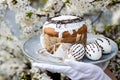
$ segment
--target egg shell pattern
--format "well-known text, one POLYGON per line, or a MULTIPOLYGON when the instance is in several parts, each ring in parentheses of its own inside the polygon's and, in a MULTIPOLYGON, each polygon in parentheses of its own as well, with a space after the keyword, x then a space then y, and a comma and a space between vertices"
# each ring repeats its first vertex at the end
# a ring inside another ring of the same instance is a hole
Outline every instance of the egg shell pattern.
POLYGON ((102 48, 103 54, 106 54, 111 53, 112 49, 112 47, 110 41, 106 38, 97 38, 96 43, 102 48))
POLYGON ((83 45, 81 44, 76 44, 72 45, 68 51, 68 55, 70 55, 74 57, 76 61, 77 60, 81 60, 84 56, 85 54, 85 50, 83 45))
POLYGON ((91 43, 85 46, 87 47, 85 47, 86 53, 85 51, 87 58, 88 58, 92 60, 99 60, 102 56, 102 49, 101 48, 97 43, 93 42, 94 43, 91 43))

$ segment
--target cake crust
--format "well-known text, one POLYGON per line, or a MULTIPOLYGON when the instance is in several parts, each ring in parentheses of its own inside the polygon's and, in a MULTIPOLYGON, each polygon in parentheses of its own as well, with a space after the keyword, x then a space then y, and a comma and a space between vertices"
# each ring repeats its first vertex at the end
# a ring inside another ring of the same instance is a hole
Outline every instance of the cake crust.
MULTIPOLYGON (((71 34, 67 31, 63 32, 62 37, 63 38, 73 37, 77 37, 77 34, 82 34, 86 32, 87 32, 87 26, 85 24, 80 28, 79 27, 78 31, 73 30, 73 34, 71 34)), ((52 37, 58 37, 59 36, 59 32, 56 32, 55 29, 48 27, 49 28, 44 28, 44 33, 47 34, 52 37)))

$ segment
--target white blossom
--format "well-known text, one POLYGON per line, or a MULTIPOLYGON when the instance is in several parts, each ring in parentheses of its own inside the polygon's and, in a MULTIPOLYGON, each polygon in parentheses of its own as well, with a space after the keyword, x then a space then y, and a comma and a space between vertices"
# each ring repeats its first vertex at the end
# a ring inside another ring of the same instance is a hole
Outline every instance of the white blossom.
POLYGON ((37 34, 40 33, 40 30, 39 30, 42 24, 41 25, 42 21, 41 23, 40 18, 41 17, 37 16, 42 14, 37 12, 39 11, 34 9, 35 8, 30 7, 26 7, 24 12, 19 12, 17 13, 15 19, 16 17, 16 22, 20 24, 23 31, 23 34, 27 37, 28 36, 29 37, 34 35, 35 32, 37 34))
POLYGON ((47 74, 43 73, 40 75, 39 73, 35 73, 32 80, 36 79, 35 78, 39 80, 53 80, 51 79, 50 79, 49 75, 48 77, 47 74))
POLYGON ((17 13, 16 16, 16 22, 21 24, 22 27, 32 27, 34 24, 34 20, 35 16, 32 15, 32 12, 27 13, 17 13), (28 16, 25 16, 30 13, 31 15, 30 19, 28 16))
POLYGON ((46 10, 51 14, 61 9, 59 8, 62 7, 63 3, 65 3, 65 5, 62 11, 61 10, 61 14, 66 14, 79 15, 80 16, 86 13, 94 12, 97 11, 101 10, 105 12, 108 8, 108 5, 113 1, 109 0, 102 0, 98 1, 90 0, 64 0, 60 1, 56 0, 49 0, 45 6, 45 10, 46 10), (56 4, 58 5, 55 5, 56 4))
POLYGON ((113 25, 117 25, 120 24, 120 9, 118 10, 113 13, 112 22, 113 25))
POLYGON ((14 75, 16 73, 23 71, 23 70, 26 66, 23 62, 16 58, 17 59, 12 59, 8 60, 3 64, 0 66, 0 71, 2 74, 6 74, 7 76, 14 75))
POLYGON ((0 65, 6 61, 12 58, 13 56, 8 52, 4 50, 0 50, 0 65))
POLYGON ((7 79, 5 75, 0 75, 0 80, 6 80, 7 79))
POLYGON ((0 35, 5 36, 11 36, 12 34, 11 30, 8 26, 8 24, 3 21, 0 23, 0 35))
POLYGON ((96 27, 96 31, 103 32, 104 30, 104 26, 106 26, 102 23, 98 23, 96 27))
POLYGON ((92 27, 91 23, 92 24, 91 20, 90 19, 86 19, 85 23, 86 21, 87 30, 88 32, 92 32, 93 31, 92 27))
POLYGON ((14 11, 22 11, 22 9, 23 9, 31 3, 27 0, 7 0, 7 3, 10 9, 14 11))
POLYGON ((3 16, 4 18, 5 11, 7 7, 6 0, 0 0, 0 21, 3 16))
MULTIPOLYGON (((14 80, 18 79, 18 74, 22 72, 23 70, 24 72, 24 67, 25 69, 27 65, 25 63, 29 61, 22 55, 23 53, 21 49, 22 45, 21 47, 21 43, 18 39, 18 38, 13 35, 10 28, 9 29, 9 24, 3 21, 0 24, 0 79, 4 79, 2 80, 6 79, 11 80, 11 76, 12 76, 12 80, 14 80), (1 75, 4 75, 4 77, 1 77, 1 75)), ((51 80, 46 74, 42 75, 44 74, 39 74, 38 76, 38 70, 40 71, 38 68, 35 73, 35 71, 33 72, 34 74, 34 78, 38 78, 40 80, 51 80)), ((32 69, 31 71, 33 71, 32 69)))

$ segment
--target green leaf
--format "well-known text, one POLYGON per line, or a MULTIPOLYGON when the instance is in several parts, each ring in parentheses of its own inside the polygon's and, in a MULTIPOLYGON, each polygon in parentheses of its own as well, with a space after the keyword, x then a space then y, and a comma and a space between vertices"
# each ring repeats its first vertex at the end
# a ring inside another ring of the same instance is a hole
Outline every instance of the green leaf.
POLYGON ((33 13, 34 12, 28 12, 27 14, 26 12, 26 16, 30 18, 32 17, 33 13))
POLYGON ((66 3, 70 3, 70 0, 66 0, 65 4, 66 3))
POLYGON ((111 0, 113 1, 109 3, 108 6, 109 7, 111 7, 115 5, 120 3, 120 1, 116 0, 111 0))
POLYGON ((40 71, 39 70, 39 74, 42 74, 44 72, 40 71))
POLYGON ((34 73, 30 72, 31 79, 34 75, 34 73))
POLYGON ((119 71, 120 69, 116 64, 115 69, 115 71, 119 71))
POLYGON ((33 1, 33 0, 29 0, 31 4, 33 1))
POLYGON ((24 63, 26 64, 27 68, 31 69, 31 62, 26 62, 28 63, 24 63))
POLYGON ((12 41, 13 39, 11 37, 7 36, 6 39, 12 41))
POLYGON ((96 1, 103 1, 101 0, 93 0, 96 1))
POLYGON ((104 27, 106 32, 107 31, 108 31, 112 29, 112 28, 111 24, 110 26, 106 26, 104 27))
POLYGON ((42 12, 43 10, 44 12, 43 8, 38 9, 42 12))
POLYGON ((34 78, 34 80, 38 80, 40 79, 34 78))
POLYGON ((0 40, 2 36, 3 35, 0 35, 0 40))
POLYGON ((19 26, 19 30, 23 29, 22 28, 22 26, 19 26))
POLYGON ((46 4, 48 1, 49 0, 45 0, 46 4))
POLYGON ((12 0, 13 5, 14 5, 18 3, 17 0, 12 0))
POLYGON ((117 46, 120 46, 120 39, 115 42, 119 45, 117 46))
POLYGON ((93 28, 93 31, 96 35, 97 33, 97 32, 96 28, 93 28))

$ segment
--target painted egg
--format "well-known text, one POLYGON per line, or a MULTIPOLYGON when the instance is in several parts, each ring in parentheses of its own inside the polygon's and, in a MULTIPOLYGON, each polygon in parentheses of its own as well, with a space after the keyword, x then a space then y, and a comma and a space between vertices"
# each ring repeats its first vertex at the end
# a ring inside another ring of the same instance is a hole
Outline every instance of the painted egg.
POLYGON ((92 60, 99 60, 102 56, 102 50, 100 46, 98 44, 94 42, 95 43, 91 43, 87 45, 86 44, 85 50, 86 50, 85 54, 86 52, 86 57, 92 60))
POLYGON ((76 44, 72 45, 68 51, 68 58, 70 56, 76 60, 81 60, 83 58, 85 54, 85 50, 83 45, 81 44, 76 44))
POLYGON ((110 41, 106 38, 97 38, 96 42, 102 49, 103 54, 107 54, 111 52, 112 51, 112 47, 110 41))

